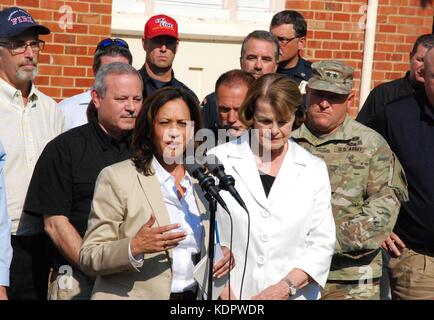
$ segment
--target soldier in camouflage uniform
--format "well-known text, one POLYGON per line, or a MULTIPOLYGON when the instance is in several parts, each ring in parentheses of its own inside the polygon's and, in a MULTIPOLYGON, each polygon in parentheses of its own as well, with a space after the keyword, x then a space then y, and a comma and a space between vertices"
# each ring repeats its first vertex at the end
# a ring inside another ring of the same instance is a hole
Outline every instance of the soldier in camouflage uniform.
POLYGON ((407 187, 404 173, 400 164, 381 135, 350 118, 346 113, 347 107, 354 97, 352 89, 353 69, 339 61, 323 61, 312 64, 314 75, 309 81, 307 87, 307 99, 308 105, 306 123, 292 134, 294 139, 313 154, 323 159, 327 164, 331 183, 333 212, 336 225, 337 239, 329 276, 323 295, 323 299, 379 299, 379 280, 382 268, 381 244, 391 232, 396 221, 401 202, 407 199, 407 187))

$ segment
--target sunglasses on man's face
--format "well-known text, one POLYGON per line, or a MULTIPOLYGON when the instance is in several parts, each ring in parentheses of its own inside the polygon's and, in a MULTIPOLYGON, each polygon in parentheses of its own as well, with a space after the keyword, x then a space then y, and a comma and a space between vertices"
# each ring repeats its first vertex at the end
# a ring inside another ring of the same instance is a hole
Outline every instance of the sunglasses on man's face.
POLYGON ((107 38, 103 40, 97 45, 96 51, 113 45, 115 46, 122 47, 128 49, 129 49, 127 42, 122 39, 118 38, 113 39, 111 38, 107 38))

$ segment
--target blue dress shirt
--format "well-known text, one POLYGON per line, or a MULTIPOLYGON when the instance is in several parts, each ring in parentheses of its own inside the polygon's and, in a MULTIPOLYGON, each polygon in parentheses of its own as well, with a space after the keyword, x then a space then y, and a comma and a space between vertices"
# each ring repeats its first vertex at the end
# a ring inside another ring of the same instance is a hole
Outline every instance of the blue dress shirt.
POLYGON ((12 257, 11 236, 11 220, 7 212, 6 194, 5 187, 3 167, 6 157, 6 155, 3 147, 0 142, 0 286, 9 286, 9 269, 12 257))

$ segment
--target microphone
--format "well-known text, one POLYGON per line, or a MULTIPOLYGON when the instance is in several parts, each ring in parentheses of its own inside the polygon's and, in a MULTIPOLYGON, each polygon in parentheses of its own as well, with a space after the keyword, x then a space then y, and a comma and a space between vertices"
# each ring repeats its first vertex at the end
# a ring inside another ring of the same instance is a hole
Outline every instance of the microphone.
POLYGON ((235 188, 235 180, 232 175, 227 175, 223 165, 215 155, 211 154, 207 156, 205 165, 211 173, 212 172, 219 180, 219 185, 220 189, 228 191, 235 199, 239 204, 247 213, 249 212, 244 202, 239 194, 235 188))
POLYGON ((199 181, 199 185, 201 186, 202 190, 213 198, 229 213, 229 209, 223 199, 219 193, 219 188, 215 184, 214 178, 209 175, 205 173, 205 169, 201 165, 196 162, 196 158, 192 164, 188 163, 184 164, 186 169, 188 173, 199 181))

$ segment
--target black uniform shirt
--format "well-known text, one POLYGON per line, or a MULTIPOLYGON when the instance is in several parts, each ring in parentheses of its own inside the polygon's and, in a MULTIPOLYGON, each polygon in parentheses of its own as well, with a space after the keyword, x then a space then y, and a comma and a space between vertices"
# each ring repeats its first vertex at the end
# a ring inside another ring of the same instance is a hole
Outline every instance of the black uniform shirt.
POLYGON ((369 126, 383 135, 400 161, 405 171, 408 183, 409 196, 410 200, 402 204, 394 231, 410 249, 434 253, 434 110, 425 97, 414 94, 389 104, 372 119, 369 126))
MULTIPOLYGON (((303 59, 300 56, 296 66, 292 68, 287 69, 283 69, 279 67, 278 68, 276 72, 276 73, 285 75, 295 81, 299 84, 303 81, 308 81, 312 77, 313 73, 311 66, 311 62, 303 59)), ((306 100, 306 96, 304 93, 302 96, 302 106, 303 104, 305 110, 307 109, 306 100)))
POLYGON ((202 111, 204 123, 204 127, 211 130, 216 134, 219 127, 220 129, 220 122, 218 108, 216 100, 216 96, 215 92, 213 92, 205 97, 204 101, 202 103, 202 111))
POLYGON ((409 72, 402 78, 396 79, 392 81, 380 84, 373 89, 369 94, 360 111, 357 116, 356 120, 365 125, 369 122, 371 118, 372 118, 388 104, 394 101, 410 95, 414 93, 415 89, 411 84, 409 80, 409 72))
POLYGON ((151 95, 159 89, 167 86, 171 86, 184 89, 191 94, 199 105, 199 100, 194 92, 184 84, 176 79, 172 70, 172 79, 168 82, 164 82, 155 80, 150 77, 144 65, 139 71, 142 78, 144 84, 143 99, 151 95))
POLYGON ((278 68, 276 72, 277 73, 281 74, 286 75, 297 82, 299 84, 303 81, 307 81, 312 77, 313 73, 311 67, 311 62, 299 57, 299 59, 296 66, 292 68, 287 69, 283 69, 279 67, 278 68))
POLYGON ((48 143, 37 162, 29 187, 24 209, 27 213, 35 215, 65 215, 83 238, 85 233, 97 176, 104 167, 130 158, 132 154, 131 143, 131 134, 119 141, 111 137, 102 130, 96 120, 91 120, 89 123, 65 132, 48 143))

